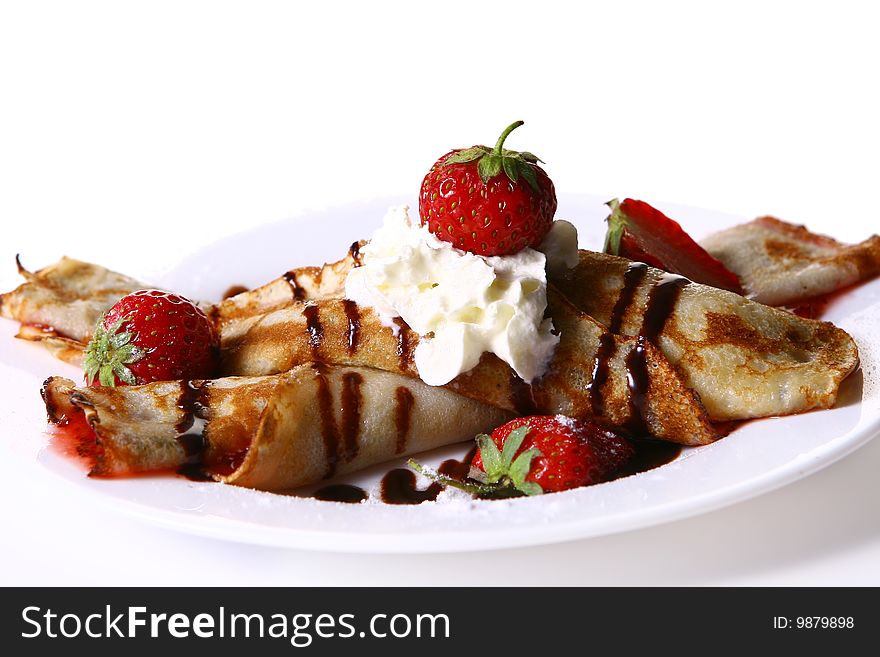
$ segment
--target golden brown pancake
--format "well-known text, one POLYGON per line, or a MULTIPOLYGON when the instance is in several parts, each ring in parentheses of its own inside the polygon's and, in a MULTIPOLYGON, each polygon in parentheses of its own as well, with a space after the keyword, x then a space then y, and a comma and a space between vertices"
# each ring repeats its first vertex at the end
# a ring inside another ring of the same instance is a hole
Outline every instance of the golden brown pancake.
MULTIPOLYGON (((664 283, 664 273, 646 267, 627 276, 630 261, 582 250, 579 264, 570 272, 550 276, 560 293, 550 292, 552 313, 557 329, 567 325, 555 367, 531 393, 499 359, 486 355, 478 367, 454 380, 450 387, 484 403, 519 412, 558 412, 593 417, 615 428, 636 428, 638 415, 645 415, 651 434, 686 444, 701 444, 714 438, 705 420, 730 420, 793 413, 833 405, 839 384, 858 365, 858 351, 848 334, 830 324, 802 319, 725 292, 692 283, 683 285, 672 279, 664 283), (672 382, 674 403, 662 404, 656 393, 649 404, 633 392, 632 373, 626 362, 640 334, 648 333, 637 351, 650 361, 658 380, 672 382), (655 288, 657 297, 675 297, 664 309, 658 301, 648 313, 649 299, 655 288), (680 420, 688 414, 692 418, 683 432, 680 420), (607 337, 608 333, 625 337, 623 341, 607 337)), ((320 267, 295 269, 264 286, 206 308, 221 333, 225 375, 261 375, 280 372, 309 361, 368 366, 417 377, 410 355, 419 338, 410 331, 382 327, 373 314, 341 299, 346 273, 360 262, 357 242, 342 261, 320 267)), ((29 276, 29 282, 2 298, 4 314, 31 322, 35 309, 63 335, 37 330, 24 331, 53 349, 57 356, 76 362, 78 342, 65 339, 70 319, 58 288, 97 318, 105 305, 116 301, 111 294, 95 295, 83 281, 92 281, 100 291, 109 288, 103 281, 120 276, 96 266, 77 263, 77 283, 56 284, 58 265, 29 276)))
POLYGON ((54 329, 55 337, 60 336, 85 345, 90 338, 96 323, 103 313, 122 297, 145 286, 136 280, 100 266, 64 257, 59 262, 35 272, 27 271, 16 258, 19 272, 27 281, 11 292, 0 295, 0 315, 20 322, 54 329))
MULTIPOLYGON (((521 381, 504 361, 486 353, 476 367, 456 377, 447 387, 474 400, 524 415, 536 413, 591 417, 610 427, 688 445, 705 444, 718 437, 697 397, 685 387, 657 348, 641 339, 612 336, 604 327, 569 304, 563 296, 550 289, 550 312, 561 339, 545 376, 530 386, 521 381)), ((297 302, 258 318, 245 334, 228 336, 221 326, 221 347, 224 373, 254 376, 282 372, 306 362, 370 367, 418 378, 412 355, 420 337, 399 320, 394 327, 384 325, 373 310, 344 299, 323 299, 307 302, 297 302)))
MULTIPOLYGON (((17 263, 19 272, 27 280, 13 291, 0 295, 0 316, 19 321, 23 326, 16 337, 41 343, 58 358, 76 365, 81 363, 82 353, 102 315, 120 299, 131 292, 153 287, 95 264, 64 257, 59 262, 32 273, 17 263)), ((354 243, 343 260, 320 267, 304 267, 291 270, 264 286, 230 297, 217 304, 198 303, 216 325, 224 325, 228 333, 245 331, 255 318, 299 299, 308 299, 335 296, 343 289, 348 271, 359 261, 359 243, 354 243)))
POLYGON ((279 375, 262 377, 232 377, 206 381, 158 382, 140 386, 78 388, 69 380, 53 376, 44 385, 43 394, 51 421, 66 422, 82 411, 94 430, 102 448, 92 474, 105 476, 174 469, 190 464, 201 465, 219 481, 265 490, 282 490, 314 483, 335 474, 343 474, 398 457, 473 438, 510 419, 510 413, 472 401, 443 388, 434 388, 414 379, 372 369, 305 365, 279 375))
POLYGON ((880 236, 875 235, 857 245, 846 245, 826 236, 812 233, 803 226, 788 223, 772 217, 761 217, 751 222, 739 225, 712 235, 701 242, 704 248, 738 276, 749 298, 770 305, 790 305, 802 300, 832 292, 868 279, 880 274, 880 236))
POLYGON ((623 258, 581 250, 578 266, 552 280, 571 303, 609 328, 612 333, 623 336, 643 335, 657 345, 682 377, 685 384, 696 392, 713 420, 730 420, 790 414, 833 405, 841 381, 859 365, 858 349, 849 334, 827 322, 811 320, 749 300, 737 294, 699 284, 623 258))

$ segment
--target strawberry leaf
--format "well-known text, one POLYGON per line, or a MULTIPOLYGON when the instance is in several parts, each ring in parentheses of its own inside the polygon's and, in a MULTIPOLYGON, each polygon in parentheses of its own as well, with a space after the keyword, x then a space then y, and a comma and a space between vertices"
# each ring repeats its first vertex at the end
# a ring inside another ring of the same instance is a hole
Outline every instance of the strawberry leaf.
POLYGON ((534 496, 543 494, 543 490, 540 485, 534 482, 530 482, 526 481, 516 488, 523 493, 528 496, 534 496))
POLYGON ((449 156, 443 163, 444 165, 457 164, 461 164, 473 161, 489 153, 489 149, 484 146, 475 146, 470 148, 462 150, 449 156))
POLYGON ((115 380, 113 366, 109 363, 105 363, 100 366, 99 373, 99 383, 103 386, 115 386, 115 380))
POLYGON ((501 160, 504 172, 512 182, 517 182, 519 177, 519 169, 517 165, 518 164, 515 158, 511 157, 502 156, 501 160))
POLYGON ((606 203, 612 211, 606 220, 608 226, 603 251, 613 255, 619 255, 620 249, 620 243, 627 223, 627 219, 620 207, 619 201, 615 198, 606 203))
POLYGON ((103 318, 98 322, 91 340, 85 349, 83 365, 86 383, 92 386, 96 377, 101 386, 115 386, 117 379, 132 386, 137 383, 136 378, 127 365, 137 362, 146 355, 145 351, 132 343, 136 335, 127 331, 121 331, 121 326, 132 318, 129 316, 118 318, 110 328, 105 330, 103 326, 103 318))
POLYGON ((523 121, 517 121, 507 127, 491 150, 485 146, 476 146, 456 152, 449 156, 443 161, 443 165, 461 164, 477 161, 477 170, 481 180, 485 183, 499 175, 502 171, 511 182, 516 183, 523 177, 532 189, 537 193, 541 191, 534 168, 537 162, 541 161, 538 157, 529 152, 520 152, 503 148, 504 141, 513 130, 522 125, 523 121))
POLYGON ((526 424, 511 431, 504 442, 501 453, 501 464, 503 469, 508 472, 514 460, 514 458, 530 429, 526 424))
POLYGON ((121 349, 128 345, 133 338, 133 334, 129 332, 122 332, 124 333, 113 334, 109 339, 109 345, 115 349, 121 349))
POLYGON ((508 475, 516 488, 521 489, 529 472, 534 459, 542 455, 541 451, 536 448, 529 448, 517 457, 508 470, 508 475))
POLYGON ((478 163, 478 173, 484 183, 485 183, 496 176, 501 172, 503 159, 499 154, 492 153, 481 158, 478 163))
POLYGON ((480 434, 476 438, 483 464, 487 483, 496 483, 504 474, 504 469, 502 466, 502 456, 495 444, 487 434, 480 434))
POLYGON ((519 172, 529 185, 535 192, 539 192, 540 190, 536 174, 534 170, 530 164, 522 162, 519 162, 519 172))
MULTIPOLYGON (((113 364, 113 373, 122 381, 129 385, 136 385, 137 381, 130 369, 119 363, 113 364)), ((110 383, 104 385, 114 385, 115 381, 111 379, 110 383)))

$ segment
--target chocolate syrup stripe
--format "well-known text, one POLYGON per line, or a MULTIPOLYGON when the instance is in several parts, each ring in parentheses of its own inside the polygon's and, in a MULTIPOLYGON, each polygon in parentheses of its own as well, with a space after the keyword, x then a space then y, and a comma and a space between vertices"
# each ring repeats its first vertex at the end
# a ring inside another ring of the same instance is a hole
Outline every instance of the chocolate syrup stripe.
MULTIPOLYGON (((648 406, 649 375, 645 342, 656 344, 675 308, 682 289, 689 283, 688 279, 672 274, 666 274, 654 285, 649 293, 637 343, 626 359, 627 379, 630 407, 630 420, 626 429, 635 435, 650 433, 645 419, 648 406)), ((638 290, 647 276, 648 266, 643 263, 633 262, 623 275, 623 283, 609 321, 609 333, 603 335, 597 348, 589 391, 593 413, 600 417, 604 412, 604 402, 602 390, 608 379, 610 371, 610 361, 616 353, 616 344, 613 336, 619 334, 626 316, 638 290)))
POLYGON ((603 416, 605 411, 604 400, 602 390, 609 377, 610 371, 610 362, 616 352, 616 343, 613 333, 604 333, 600 338, 599 344, 595 355, 592 376, 588 389, 593 414, 597 417, 603 416))
POLYGON ((295 270, 291 270, 283 274, 282 276, 291 288, 294 301, 303 301, 305 298, 305 291, 298 283, 295 270))
POLYGON ((351 244, 349 250, 349 254, 351 257, 354 264, 353 265, 355 268, 363 266, 363 256, 361 253, 361 249, 360 244, 357 240, 351 244))
POLYGON ((316 375, 318 408, 326 462, 325 479, 330 477, 335 473, 338 462, 349 462, 355 458, 359 452, 362 423, 363 396, 362 392, 363 376, 357 372, 346 372, 342 377, 339 404, 341 408, 341 422, 337 425, 333 398, 325 366, 318 364, 313 365, 316 375))
POLYGON ((414 398, 410 390, 404 386, 398 386, 395 392, 395 423, 397 432, 395 453, 399 454, 404 452, 406 448, 410 427, 412 410, 414 403, 414 398))
POLYGON ((181 391, 176 405, 182 412, 181 418, 175 426, 178 442, 186 455, 189 465, 200 463, 203 455, 207 448, 207 440, 205 434, 205 430, 207 422, 206 413, 208 406, 208 393, 210 386, 210 381, 201 381, 198 386, 194 381, 180 381, 181 391))
POLYGON ((658 338, 663 331, 676 306, 682 290, 691 282, 682 276, 666 273, 661 278, 653 287, 649 295, 640 335, 644 336, 649 341, 656 344, 658 338))
POLYGON ((636 345, 626 358, 627 379, 631 411, 629 430, 635 434, 650 434, 646 418, 648 403, 649 376, 645 343, 656 344, 657 340, 664 329, 675 308, 682 289, 689 283, 688 279, 672 274, 664 274, 660 281, 654 285, 649 294, 641 330, 636 345))
POLYGON ((634 262, 629 265, 623 277, 623 284, 618 297, 615 303, 609 323, 609 329, 610 333, 617 335, 620 331, 627 312, 634 298, 636 292, 644 281, 648 271, 648 265, 638 262, 634 262))
MULTIPOLYGON (((444 487, 438 483, 430 483, 426 489, 418 489, 417 479, 412 471, 401 468, 395 468, 386 473, 382 478, 379 489, 380 498, 385 504, 404 505, 411 505, 435 500, 444 487)), ((615 473, 611 480, 621 478, 648 471, 675 460, 681 453, 681 445, 655 440, 634 439, 632 443, 635 449, 635 454, 625 466, 615 473)), ((320 489, 311 496, 320 500, 348 503, 360 503, 368 498, 368 492, 360 487, 348 484, 334 484, 320 489)), ((470 467, 477 450, 475 445, 462 459, 445 459, 437 469, 439 473, 459 481, 464 481, 469 475, 470 467)))
POLYGON ((397 354, 401 370, 407 370, 413 361, 413 348, 409 333, 411 330, 407 323, 400 317, 396 317, 392 320, 397 328, 397 354))
POLYGON ((346 484, 334 484, 322 488, 313 493, 311 497, 324 501, 331 501, 345 503, 360 503, 368 498, 368 494, 364 489, 357 486, 346 484))
POLYGON ((225 300, 242 293, 246 292, 250 289, 243 285, 231 285, 223 294, 221 299, 225 300))
MULTIPOLYGON (((417 504, 435 499, 443 488, 440 484, 435 483, 423 490, 418 489, 415 476, 410 471, 398 468, 386 473, 380 483, 380 497, 387 504, 417 504)), ((321 488, 310 496, 318 500, 348 503, 358 503, 368 499, 368 494, 363 488, 348 484, 334 484, 321 488)), ((471 463, 476 452, 475 446, 461 459, 445 459, 438 468, 439 473, 454 479, 463 480, 468 476, 471 463)))
MULTIPOLYGON (((356 373, 343 374, 340 404, 342 411, 341 427, 337 425, 334 412, 334 402, 326 375, 326 369, 320 364, 315 364, 318 386, 318 404, 326 461, 326 477, 330 477, 335 473, 338 460, 349 461, 356 457, 359 449, 362 398, 361 389, 362 377, 356 373)), ((399 387, 396 392, 395 422, 397 427, 396 452, 401 454, 406 448, 414 399, 410 390, 405 387, 399 387)), ((324 329, 320 316, 319 305, 307 305, 303 309, 313 360, 320 363, 320 350, 324 337, 324 329)), ((348 322, 348 353, 356 353, 360 343, 361 316, 357 304, 350 300, 343 300, 343 306, 348 322)), ((412 347, 409 335, 410 328, 399 318, 395 318, 398 331, 397 353, 402 367, 409 367, 412 360, 412 347)))
POLYGON ((342 460, 348 462, 355 458, 359 450, 359 441, 361 430, 361 413, 362 401, 361 386, 364 378, 357 372, 346 372, 342 378, 341 402, 342 412, 342 424, 341 431, 343 446, 342 460))
POLYGON ((324 331, 319 314, 319 307, 316 305, 307 305, 303 308, 302 313, 306 320, 306 326, 309 337, 309 344, 312 351, 313 355, 317 355, 324 337, 324 331))
POLYGON ((517 413, 524 416, 533 415, 538 412, 538 407, 534 397, 534 392, 532 386, 524 381, 511 369, 510 372, 511 402, 517 413))
MULTIPOLYGON (((281 277, 287 282, 290 287, 294 301, 301 302, 306 300, 307 295, 306 291, 299 283, 297 279, 297 271, 294 269, 284 273, 281 277)), ((356 241, 349 247, 349 254, 353 262, 353 267, 359 267, 363 265, 363 256, 360 251, 360 243, 356 241)), ((316 281, 320 281, 324 270, 319 270, 316 281)))
POLYGON ((353 354, 357 351, 359 344, 361 321, 360 311, 358 304, 353 301, 345 298, 342 303, 348 322, 348 348, 349 354, 353 354))
POLYGON ((340 436, 335 417, 333 402, 325 367, 316 363, 313 367, 316 375, 318 408, 320 419, 322 436, 324 447, 326 468, 324 477, 329 478, 335 473, 339 456, 340 436))

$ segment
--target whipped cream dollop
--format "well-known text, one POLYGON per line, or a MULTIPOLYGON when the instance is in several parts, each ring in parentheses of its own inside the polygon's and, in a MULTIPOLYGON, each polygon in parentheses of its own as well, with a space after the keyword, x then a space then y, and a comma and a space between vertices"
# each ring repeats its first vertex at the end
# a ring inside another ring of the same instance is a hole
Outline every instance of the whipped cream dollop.
POLYGON ((349 272, 346 282, 346 297, 360 304, 373 307, 384 323, 391 325, 394 317, 400 317, 421 337, 413 356, 421 380, 431 385, 443 385, 477 365, 483 352, 491 352, 506 362, 527 383, 544 374, 559 339, 553 332, 552 320, 543 318, 547 303, 547 271, 573 266, 578 262, 576 229, 568 222, 556 221, 539 249, 526 248, 514 255, 485 257, 460 250, 437 238, 410 217, 407 206, 392 207, 368 244, 361 251, 363 264, 349 272))

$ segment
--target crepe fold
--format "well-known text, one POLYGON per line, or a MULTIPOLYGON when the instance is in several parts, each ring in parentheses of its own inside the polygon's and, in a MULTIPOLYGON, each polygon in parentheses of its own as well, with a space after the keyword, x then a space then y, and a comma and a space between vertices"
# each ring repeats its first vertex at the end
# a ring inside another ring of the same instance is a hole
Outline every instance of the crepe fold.
MULTIPOLYGON (((101 266, 64 256, 59 262, 33 272, 25 269, 16 257, 18 271, 26 280, 13 291, 0 295, 0 316, 22 323, 17 338, 42 343, 56 358, 81 366, 83 352, 99 320, 119 299, 135 291, 155 287, 101 266)), ((304 267, 290 270, 265 285, 213 304, 202 302, 197 303, 216 326, 224 325, 228 332, 244 332, 259 316, 297 300, 336 296, 344 287, 345 278, 352 267, 359 263, 361 242, 354 242, 343 260, 318 267, 304 267)))
POLYGON ((94 432, 99 447, 92 474, 108 476, 175 469, 196 463, 219 481, 264 490, 284 490, 314 483, 331 476, 350 472, 398 457, 469 439, 510 419, 510 413, 465 398, 446 389, 431 387, 410 378, 368 368, 304 365, 275 376, 226 378, 204 381, 160 382, 139 386, 78 388, 69 380, 54 376, 45 382, 43 392, 50 421, 62 425, 83 416, 94 432))
POLYGON ((308 266, 290 270, 262 286, 241 293, 224 300, 211 307, 207 312, 218 328, 222 326, 227 336, 240 335, 247 331, 259 317, 294 303, 323 298, 341 298, 344 294, 345 281, 350 270, 361 264, 360 250, 367 242, 362 241, 353 243, 345 257, 338 261, 318 267, 308 266))
POLYGON ((577 266, 552 280, 572 304, 607 327, 619 336, 643 336, 656 345, 681 376, 684 384, 695 391, 712 420, 722 421, 791 414, 834 405, 841 381, 859 365, 858 349, 851 336, 831 323, 808 319, 746 299, 738 294, 699 284, 623 258, 582 250, 577 266))
MULTIPOLYGON (((448 388, 479 402, 517 413, 558 413, 595 419, 612 428, 686 444, 703 444, 719 437, 711 422, 790 414, 834 405, 841 382, 858 366, 858 349, 849 335, 831 324, 803 318, 718 289, 700 285, 635 262, 582 250, 576 268, 563 272, 551 272, 548 311, 562 340, 546 375, 531 385, 524 384, 499 358, 485 354, 478 366, 449 383, 448 388)), ((347 272, 360 264, 360 241, 338 263, 292 270, 265 285, 213 305, 202 305, 220 333, 224 376, 260 376, 276 374, 309 362, 368 367, 418 378, 412 355, 420 339, 399 318, 393 327, 383 325, 372 311, 342 298, 347 272)), ((2 314, 27 322, 50 324, 55 332, 42 327, 24 327, 20 336, 40 340, 60 357, 74 360, 82 343, 68 337, 85 334, 86 317, 97 319, 132 280, 96 266, 67 260, 28 276, 28 282, 0 299, 2 314), (83 311, 72 315, 64 309, 68 299, 78 304, 83 311)), ((858 246, 860 277, 872 272, 872 240, 858 246)))
POLYGON ((88 342, 98 320, 118 299, 145 286, 134 279, 93 264, 65 257, 56 263, 35 272, 25 270, 17 256, 16 263, 19 273, 27 280, 13 291, 0 295, 0 316, 19 321, 23 326, 16 337, 42 343, 58 358, 76 365, 80 364, 84 347, 88 342))
MULTIPOLYGON (((523 382, 508 365, 492 354, 484 354, 478 365, 449 382, 447 388, 477 401, 520 414, 562 414, 574 417, 591 417, 608 426, 632 433, 689 445, 705 444, 719 437, 695 395, 685 387, 658 349, 643 340, 612 335, 600 324, 576 309, 561 295, 551 290, 548 309, 561 338, 546 374, 532 385, 523 382)), ((222 367, 225 374, 265 375, 288 370, 307 361, 369 367, 419 378, 412 356, 421 338, 399 319, 393 327, 385 325, 371 308, 361 307, 347 299, 321 299, 303 303, 297 302, 260 317, 244 334, 228 336, 221 326, 222 367)))
POLYGON ((759 302, 777 306, 789 305, 852 285, 880 274, 880 236, 875 235, 857 244, 848 245, 823 235, 812 233, 803 226, 789 223, 768 216, 713 234, 700 243, 704 248, 738 276, 748 296, 759 302))

